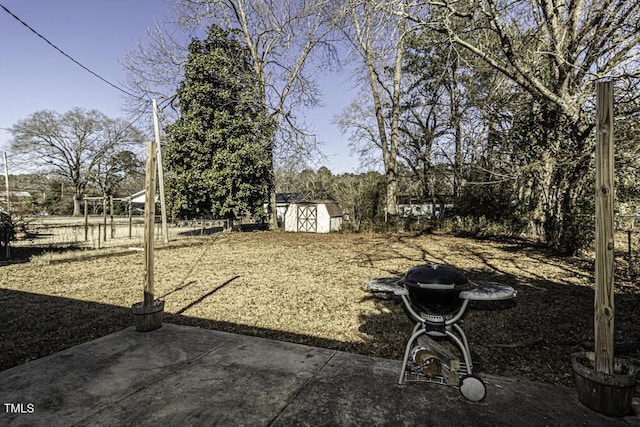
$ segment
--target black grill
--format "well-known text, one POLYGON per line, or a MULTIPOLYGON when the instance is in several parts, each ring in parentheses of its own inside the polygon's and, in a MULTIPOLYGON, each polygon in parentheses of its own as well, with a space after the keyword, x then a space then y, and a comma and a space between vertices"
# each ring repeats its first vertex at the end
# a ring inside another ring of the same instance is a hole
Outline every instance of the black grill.
POLYGON ((473 374, 473 364, 468 340, 462 329, 457 323, 462 317, 470 301, 493 301, 510 299, 516 297, 516 292, 512 287, 492 282, 470 282, 463 272, 451 266, 432 263, 412 267, 403 278, 383 278, 373 279, 367 282, 366 289, 377 292, 389 292, 399 296, 402 300, 404 310, 411 320, 416 322, 406 346, 399 380, 399 384, 409 381, 423 381, 458 387, 462 395, 469 400, 476 402, 481 401, 486 396, 486 387, 481 379, 473 374), (446 338, 461 351, 462 360, 447 348, 435 340, 446 338))
POLYGON ((459 270, 451 266, 439 264, 425 264, 411 268, 400 282, 409 293, 409 298, 414 309, 421 313, 426 315, 447 317, 454 314, 460 310, 464 300, 459 298, 460 292, 473 289, 475 285, 459 270))

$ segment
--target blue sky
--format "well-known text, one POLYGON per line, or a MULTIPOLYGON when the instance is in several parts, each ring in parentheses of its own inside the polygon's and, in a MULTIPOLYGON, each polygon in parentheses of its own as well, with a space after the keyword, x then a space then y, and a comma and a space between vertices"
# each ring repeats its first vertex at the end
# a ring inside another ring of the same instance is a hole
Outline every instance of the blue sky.
MULTIPOLYGON (((0 8, 0 151, 9 151, 10 133, 2 128, 9 128, 22 119, 39 110, 48 109, 63 113, 75 107, 98 110, 111 117, 126 117, 121 93, 69 60, 0 8)), ((138 41, 146 39, 146 28, 154 26, 155 22, 162 23, 168 13, 167 0, 0 0, 0 3, 77 61, 114 84, 122 86, 126 78, 121 62, 126 52, 134 48, 138 41)), ((309 111, 306 120, 315 130, 318 140, 323 142, 323 151, 327 159, 317 166, 325 165, 335 173, 354 172, 359 170, 359 162, 348 146, 347 139, 332 121, 351 101, 352 85, 347 75, 327 75, 320 81, 324 94, 323 107, 309 111)), ((10 173, 19 173, 10 169, 10 173)))

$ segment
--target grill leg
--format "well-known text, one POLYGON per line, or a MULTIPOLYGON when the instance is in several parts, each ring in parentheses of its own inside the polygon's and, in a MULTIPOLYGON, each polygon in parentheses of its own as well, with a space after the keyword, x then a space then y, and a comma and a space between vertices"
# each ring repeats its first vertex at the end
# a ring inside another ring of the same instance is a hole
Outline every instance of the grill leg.
POLYGON ((461 328, 455 324, 453 325, 460 334, 462 339, 457 335, 449 330, 446 330, 446 334, 451 340, 455 342, 461 351, 462 352, 465 363, 467 374, 472 374, 472 363, 469 349, 467 340, 465 335, 461 328))
POLYGON ((416 323, 413 329, 411 338, 409 340, 406 347, 404 356, 403 360, 403 364, 400 373, 399 384, 403 384, 405 377, 405 371, 407 366, 408 360, 410 356, 413 344, 417 338, 426 332, 420 323, 416 323))
POLYGON ((459 335, 462 339, 464 345, 467 350, 470 351, 470 349, 466 336, 461 327, 457 324, 456 324, 451 325, 455 328, 459 335))
POLYGON ((461 327, 456 323, 457 324, 453 324, 453 326, 456 330, 464 345, 464 349, 465 349, 468 356, 469 361, 465 363, 468 368, 467 369, 467 373, 471 375, 472 369, 472 360, 470 348, 466 335, 461 327))

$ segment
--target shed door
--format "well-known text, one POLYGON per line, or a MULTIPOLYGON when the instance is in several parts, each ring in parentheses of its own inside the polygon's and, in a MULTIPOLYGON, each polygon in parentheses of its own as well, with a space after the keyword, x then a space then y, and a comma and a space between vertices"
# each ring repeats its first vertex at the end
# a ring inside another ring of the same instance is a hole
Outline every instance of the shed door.
POLYGON ((297 214, 298 228, 297 226, 298 231, 303 232, 317 232, 317 206, 298 206, 297 214))

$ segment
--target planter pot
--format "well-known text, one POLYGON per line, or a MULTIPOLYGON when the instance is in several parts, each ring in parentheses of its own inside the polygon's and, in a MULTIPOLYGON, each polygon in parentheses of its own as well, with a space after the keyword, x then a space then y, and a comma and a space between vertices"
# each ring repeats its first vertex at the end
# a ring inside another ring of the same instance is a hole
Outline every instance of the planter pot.
POLYGON ((585 405, 591 409, 609 416, 624 416, 630 413, 638 368, 621 359, 614 358, 614 374, 607 374, 595 371, 595 354, 591 352, 580 352, 572 355, 572 367, 579 400, 585 405))
POLYGON ((136 330, 140 332, 147 332, 155 330, 161 327, 162 325, 164 306, 164 301, 160 300, 154 300, 152 305, 146 306, 141 302, 133 304, 131 309, 136 330))

